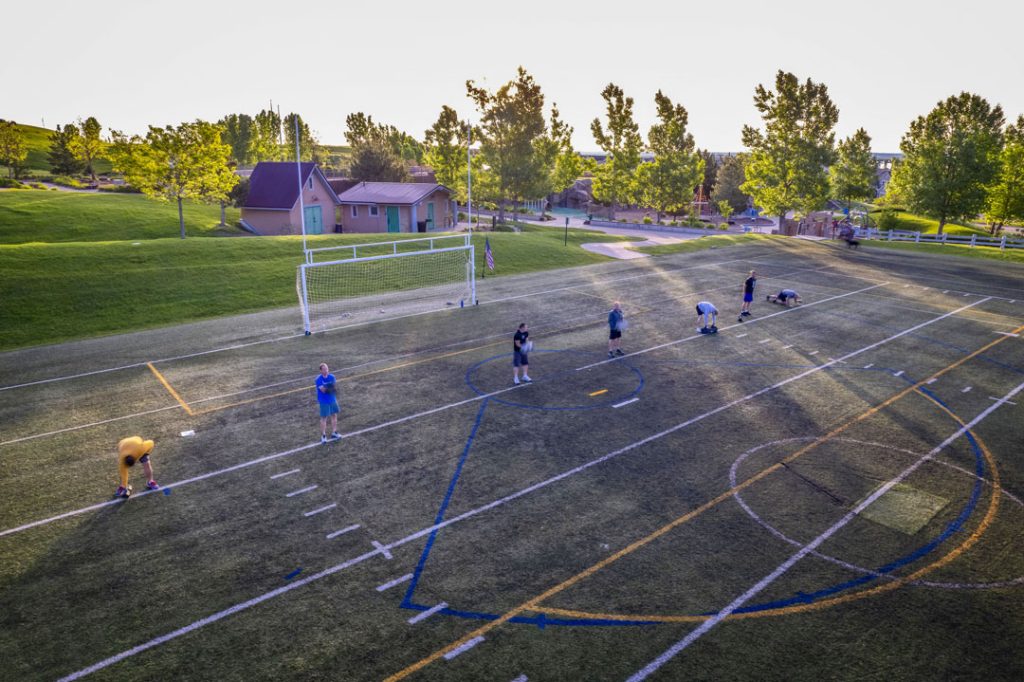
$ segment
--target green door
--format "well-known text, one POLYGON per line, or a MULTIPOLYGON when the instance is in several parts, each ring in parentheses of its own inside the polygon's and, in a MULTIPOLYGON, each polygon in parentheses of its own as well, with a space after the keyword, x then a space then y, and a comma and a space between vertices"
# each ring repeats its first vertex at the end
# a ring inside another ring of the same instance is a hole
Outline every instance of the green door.
POLYGON ((435 225, 434 221, 435 217, 435 206, 433 202, 429 202, 427 206, 427 230, 429 231, 435 229, 435 225))
POLYGON ((323 230, 322 211, 319 205, 304 207, 304 218, 306 234, 322 234, 323 230))
POLYGON ((400 232, 399 215, 399 207, 395 206, 386 206, 387 218, 387 226, 388 232, 400 232))

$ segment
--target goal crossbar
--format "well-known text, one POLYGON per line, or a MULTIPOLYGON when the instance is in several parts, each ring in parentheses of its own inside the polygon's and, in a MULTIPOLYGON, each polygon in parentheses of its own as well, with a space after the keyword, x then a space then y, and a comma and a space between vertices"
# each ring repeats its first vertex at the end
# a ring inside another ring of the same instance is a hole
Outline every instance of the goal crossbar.
POLYGON ((348 260, 359 258, 359 249, 378 249, 391 246, 393 254, 397 255, 419 253, 427 251, 438 251, 449 247, 435 248, 434 243, 439 242, 450 243, 451 240, 461 240, 463 248, 471 246, 471 234, 463 235, 448 235, 401 240, 376 242, 315 248, 305 250, 305 259, 307 264, 314 264, 316 254, 338 251, 352 251, 352 258, 348 260), (400 246, 428 242, 428 248, 415 251, 400 251, 400 246))

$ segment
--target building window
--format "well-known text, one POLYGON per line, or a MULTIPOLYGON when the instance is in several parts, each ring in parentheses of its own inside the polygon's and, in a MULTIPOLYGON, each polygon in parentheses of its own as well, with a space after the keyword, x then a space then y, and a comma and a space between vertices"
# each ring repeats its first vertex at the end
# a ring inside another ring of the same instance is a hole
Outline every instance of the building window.
POLYGON ((352 206, 351 207, 351 215, 354 219, 358 217, 358 207, 354 205, 352 206))
POLYGON ((311 191, 313 188, 313 179, 311 175, 308 181, 308 187, 311 191))
POLYGON ((379 216, 379 207, 376 205, 371 205, 369 208, 369 214, 371 217, 375 217, 379 216))

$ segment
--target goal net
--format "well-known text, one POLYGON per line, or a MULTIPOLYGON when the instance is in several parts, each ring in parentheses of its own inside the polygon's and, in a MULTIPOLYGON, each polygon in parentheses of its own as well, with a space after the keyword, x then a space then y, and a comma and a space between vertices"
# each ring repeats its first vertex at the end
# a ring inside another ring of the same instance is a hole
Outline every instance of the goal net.
POLYGON ((468 235, 447 236, 314 249, 306 250, 306 262, 297 268, 297 290, 306 334, 323 330, 340 323, 421 313, 440 309, 470 305, 475 302, 474 248, 468 235))

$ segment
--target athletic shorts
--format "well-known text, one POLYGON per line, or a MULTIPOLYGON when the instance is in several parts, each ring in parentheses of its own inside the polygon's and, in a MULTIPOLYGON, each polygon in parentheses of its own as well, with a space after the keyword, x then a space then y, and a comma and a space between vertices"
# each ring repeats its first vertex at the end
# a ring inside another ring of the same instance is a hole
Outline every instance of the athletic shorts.
POLYGON ((612 340, 621 338, 622 334, 621 330, 615 329, 610 329, 609 339, 612 340))
POLYGON ((786 302, 789 297, 789 295, 784 293, 780 293, 777 298, 778 298, 778 300, 782 302, 786 302))
POLYGON ((745 292, 743 296, 743 302, 747 303, 753 301, 753 292, 745 292))
POLYGON ((523 352, 518 350, 513 352, 513 366, 516 367, 524 366, 528 366, 528 353, 523 352))
MULTIPOLYGON (((136 460, 134 460, 138 463, 145 463, 149 461, 149 454, 147 453, 140 458, 136 460)), ((133 464, 129 464, 128 466, 133 466, 133 464)))
POLYGON ((328 403, 319 403, 320 418, 323 418, 340 413, 340 408, 336 399, 328 403))

